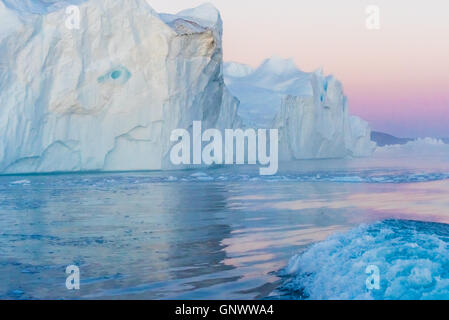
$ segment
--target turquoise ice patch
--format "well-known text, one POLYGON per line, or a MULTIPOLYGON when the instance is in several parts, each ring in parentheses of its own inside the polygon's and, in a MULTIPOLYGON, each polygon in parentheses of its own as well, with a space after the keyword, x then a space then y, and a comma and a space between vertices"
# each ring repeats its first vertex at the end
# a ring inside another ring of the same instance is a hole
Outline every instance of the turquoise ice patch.
POLYGON ((131 76, 131 75, 130 71, 126 68, 122 66, 119 66, 109 71, 105 74, 99 77, 98 80, 99 83, 104 83, 109 81, 114 83, 123 84, 127 82, 131 76))

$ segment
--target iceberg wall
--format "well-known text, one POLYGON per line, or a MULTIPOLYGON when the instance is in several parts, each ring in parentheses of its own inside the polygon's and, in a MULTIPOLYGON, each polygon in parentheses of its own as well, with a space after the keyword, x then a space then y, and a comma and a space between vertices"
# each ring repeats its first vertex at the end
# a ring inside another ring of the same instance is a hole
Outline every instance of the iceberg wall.
POLYGON ((65 7, 71 1, 25 1, 1 0, 0 5, 0 111, 0 173, 9 173, 105 170, 152 170, 169 168, 170 132, 176 128, 191 129, 193 120, 203 120, 203 128, 233 128, 238 122, 237 112, 238 100, 231 96, 225 87, 222 74, 222 23, 219 12, 213 6, 205 5, 173 15, 158 14, 143 0, 106 0, 74 1, 80 8, 80 29, 71 30, 64 25, 67 18, 65 7))
POLYGON ((347 103, 340 84, 335 78, 323 76, 320 72, 306 73, 299 70, 292 60, 277 58, 268 59, 257 69, 235 63, 222 64, 222 21, 218 10, 207 4, 175 14, 157 14, 145 0, 55 0, 0 0, 0 151, 0 173, 151 170, 172 169, 169 157, 171 131, 180 127, 191 131, 192 121, 201 120, 203 128, 235 128, 244 125, 256 128, 279 128, 280 160, 346 157, 369 155, 374 147, 370 140, 370 130, 366 122, 348 114, 347 103), (80 29, 66 28, 66 7, 74 3, 80 8, 80 29))
POLYGON ((276 56, 266 60, 254 71, 248 73, 248 69, 244 64, 239 67, 237 63, 225 64, 225 81, 232 94, 240 99, 239 115, 247 126, 279 128, 279 156, 281 160, 304 159, 355 157, 368 156, 374 151, 375 143, 371 142, 371 131, 367 122, 349 114, 347 99, 344 94, 342 85, 334 76, 324 76, 321 70, 310 73, 300 71, 291 59, 283 59, 276 56))

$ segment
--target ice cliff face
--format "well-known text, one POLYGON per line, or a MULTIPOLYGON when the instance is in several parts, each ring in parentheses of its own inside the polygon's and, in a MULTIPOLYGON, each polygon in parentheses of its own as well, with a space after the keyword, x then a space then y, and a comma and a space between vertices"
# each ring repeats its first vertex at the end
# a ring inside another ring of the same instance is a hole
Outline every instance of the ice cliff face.
POLYGON ((240 68, 233 62, 231 72, 225 72, 225 81, 231 91, 241 102, 239 112, 245 124, 249 126, 279 128, 279 156, 281 160, 327 158, 337 158, 349 156, 368 156, 373 152, 375 145, 370 138, 370 129, 367 122, 357 117, 349 115, 347 100, 344 94, 341 83, 332 76, 324 76, 321 70, 311 73, 307 73, 300 71, 292 60, 275 57, 264 61, 258 69, 243 75, 237 71, 247 70, 243 64, 240 68))
POLYGON ((205 5, 173 15, 159 15, 143 0, 29 1, 1 0, 0 5, 0 165, 0 172, 7 173, 102 170, 144 170, 169 168, 170 132, 176 128, 190 128, 194 120, 203 120, 203 127, 230 128, 236 126, 238 101, 227 92, 222 75, 222 23, 218 11, 211 6, 205 5), (80 11, 80 29, 71 30, 64 25, 67 18, 65 7, 69 2, 78 4, 80 11))
POLYGON ((299 71, 291 60, 276 58, 267 60, 257 69, 235 63, 222 65, 222 23, 219 12, 209 4, 175 14, 157 14, 145 0, 0 0, 0 130, 0 173, 17 173, 102 170, 109 171, 172 169, 169 159, 170 135, 175 128, 191 129, 193 121, 202 120, 203 130, 210 128, 235 128, 241 125, 237 110, 239 101, 228 92, 222 73, 226 73, 226 82, 242 102, 241 116, 251 127, 280 128, 280 159, 336 157, 369 154, 371 147, 368 124, 357 118, 349 116, 340 83, 333 78, 316 73, 309 74, 299 71), (66 28, 67 13, 66 7, 75 3, 80 10, 80 29, 66 28))

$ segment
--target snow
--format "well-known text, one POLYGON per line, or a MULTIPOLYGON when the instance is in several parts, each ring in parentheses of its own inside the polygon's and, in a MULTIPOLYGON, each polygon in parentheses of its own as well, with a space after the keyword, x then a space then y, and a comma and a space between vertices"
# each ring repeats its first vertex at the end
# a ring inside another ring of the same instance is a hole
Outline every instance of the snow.
POLYGON ((156 170, 169 168, 170 131, 177 128, 189 129, 194 120, 203 120, 203 127, 231 128, 235 127, 238 101, 229 94, 223 82, 222 73, 221 20, 217 10, 208 5, 182 12, 174 18, 196 27, 194 34, 179 31, 161 19, 145 0, 104 0, 93 0, 79 3, 82 31, 65 28, 66 13, 64 7, 69 2, 23 1, 5 0, 0 7, 0 17, 13 21, 6 33, 4 25, 0 30, 0 107, 0 172, 9 173, 80 171, 156 170))
POLYGON ((283 285, 281 290, 290 294, 294 297, 304 299, 377 299, 381 300, 400 299, 449 299, 449 275, 447 268, 449 261, 449 227, 444 224, 396 220, 388 220, 370 225, 362 225, 346 233, 334 235, 323 242, 314 245, 305 252, 292 258, 285 272, 292 277, 283 285), (365 272, 368 266, 376 266, 379 270, 380 285, 378 290, 369 290, 365 284, 369 275, 365 272))

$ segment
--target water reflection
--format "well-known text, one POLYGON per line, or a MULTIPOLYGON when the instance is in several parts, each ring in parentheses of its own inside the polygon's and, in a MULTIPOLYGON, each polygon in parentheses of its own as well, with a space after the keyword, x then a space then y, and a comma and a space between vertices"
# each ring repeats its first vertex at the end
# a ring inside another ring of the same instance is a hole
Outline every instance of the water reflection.
MULTIPOLYGON (((447 196, 449 193, 449 181, 445 180, 443 181, 413 184, 389 185, 370 185, 367 191, 362 189, 342 197, 332 198, 327 197, 325 198, 303 199, 277 202, 272 205, 272 209, 298 211, 321 208, 334 210, 341 209, 358 208, 364 221, 376 220, 380 220, 384 218, 391 218, 428 221, 434 222, 449 223, 449 199, 447 196)), ((359 218, 355 220, 359 223, 359 218)))
MULTIPOLYGON (((66 298, 115 295, 114 289, 122 288, 121 296, 133 295, 137 299, 139 293, 146 298, 162 298, 167 296, 164 287, 170 287, 170 281, 203 276, 229 270, 233 267, 223 263, 226 254, 222 240, 230 236, 231 228, 222 217, 226 204, 226 188, 222 186, 170 184, 136 184, 111 182, 110 187, 97 183, 98 177, 89 178, 84 187, 70 188, 70 184, 59 183, 51 188, 46 189, 49 177, 30 177, 32 181, 25 194, 22 189, 10 188, 1 194, 2 202, 8 204, 0 207, 1 223, 1 246, 0 267, 2 271, 0 277, 0 297, 11 297, 12 293, 23 292, 23 298, 66 298), (82 272, 82 290, 75 292, 65 290, 65 265, 78 264, 82 272), (23 196, 29 201, 39 198, 39 206, 19 205, 23 196), (164 283, 162 287, 150 286, 148 290, 136 290, 140 285, 164 283)), ((207 281, 202 284, 197 282, 195 286, 207 286, 207 281)), ((189 288, 176 287, 180 292, 189 288)))
POLYGON ((0 177, 0 298, 57 298, 208 299, 248 299, 265 297, 280 283, 276 271, 284 267, 290 257, 333 233, 343 231, 361 223, 390 218, 416 219, 449 223, 448 181, 409 184, 319 183, 236 181, 199 183, 180 180, 174 183, 148 181, 149 174, 34 176, 26 177, 27 182, 12 184, 14 177, 0 177), (65 287, 65 267, 71 264, 81 266, 81 291, 67 291, 65 287))

